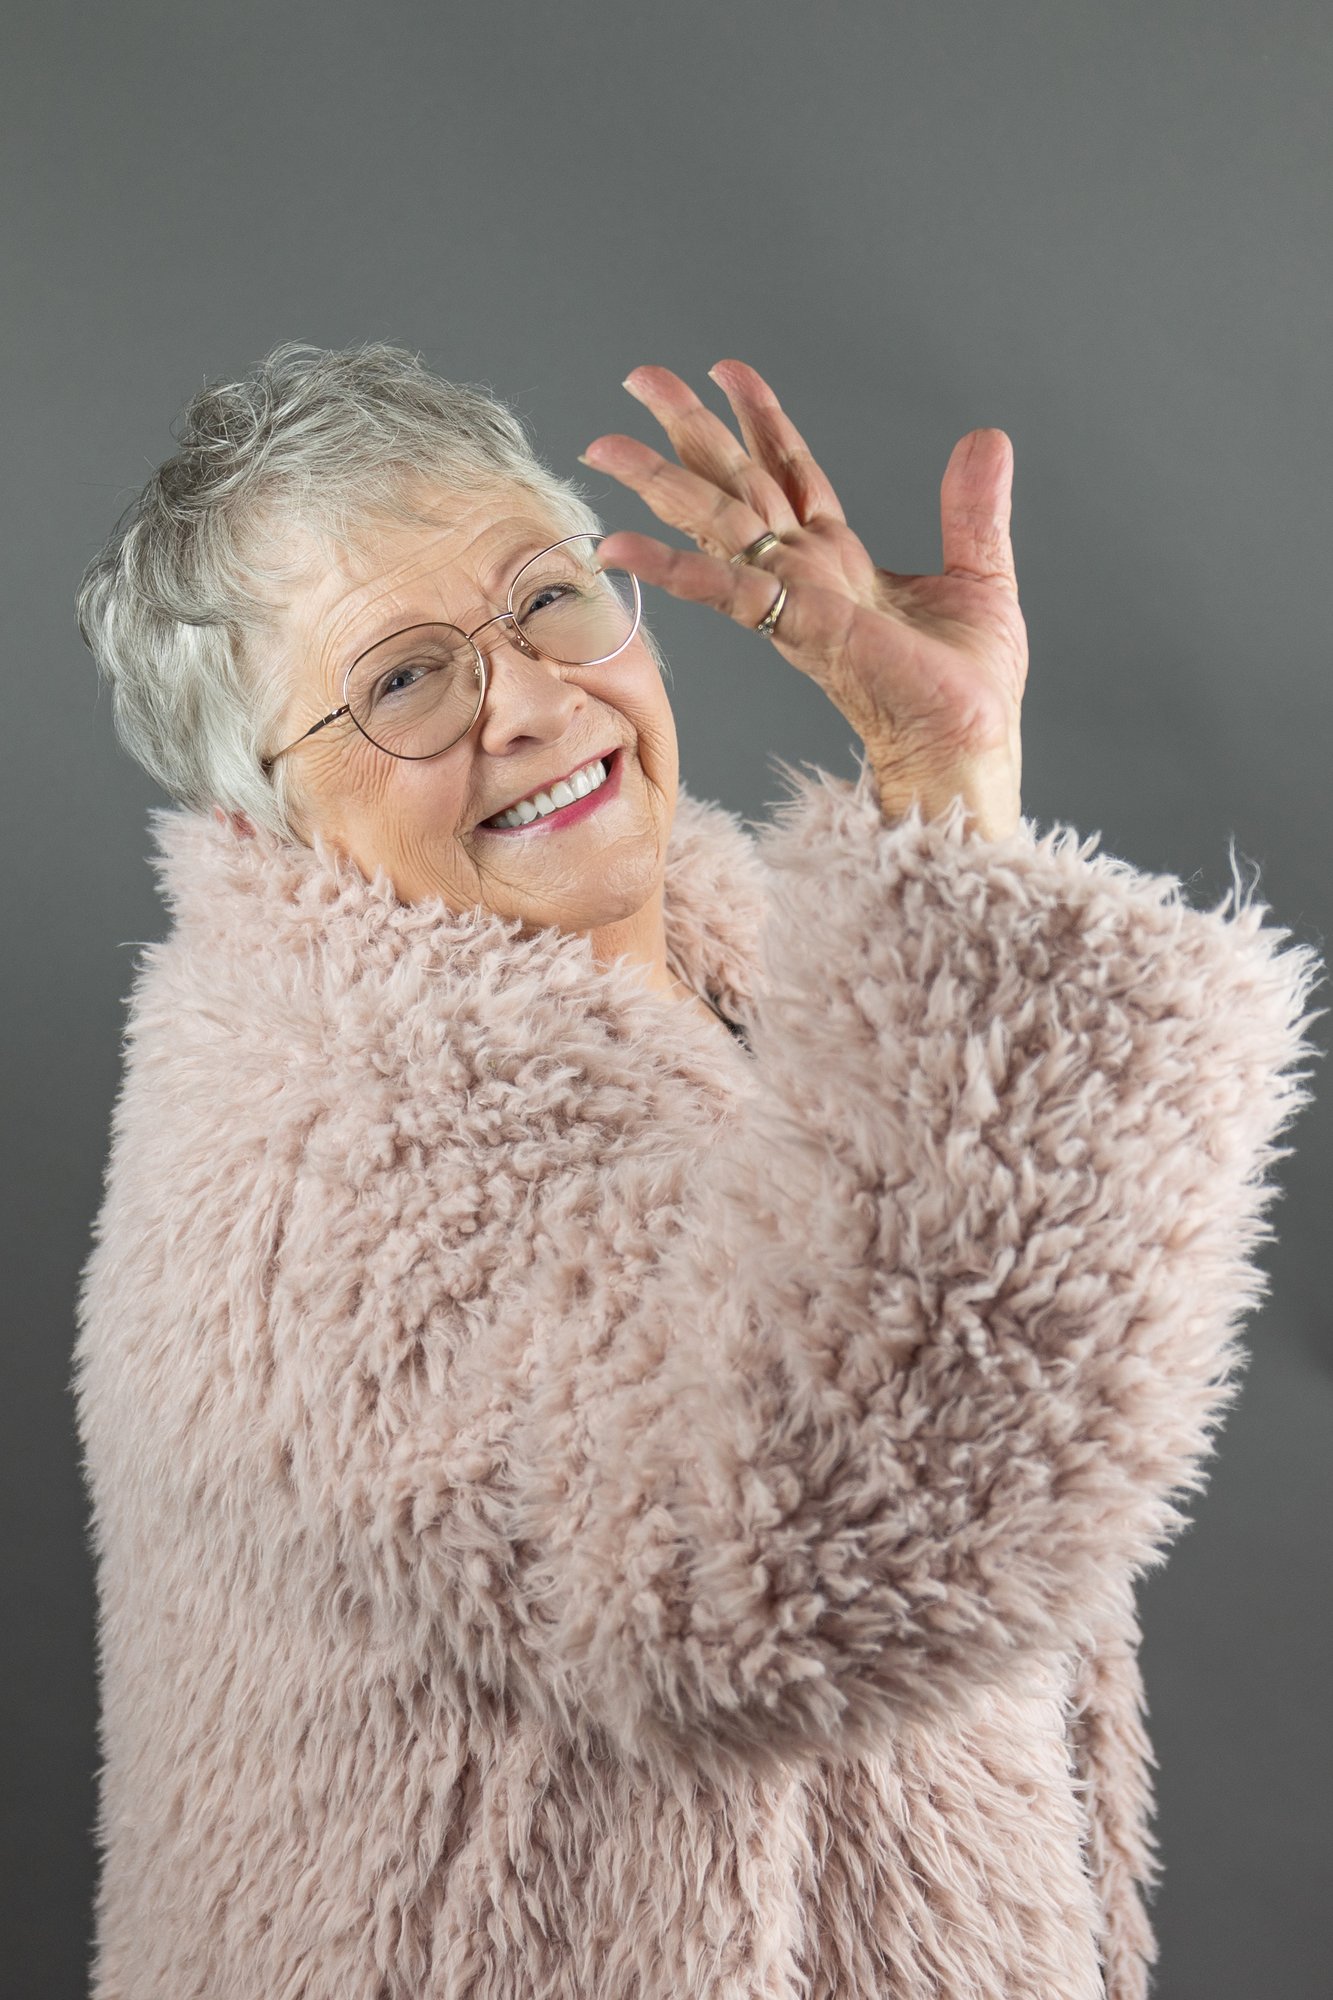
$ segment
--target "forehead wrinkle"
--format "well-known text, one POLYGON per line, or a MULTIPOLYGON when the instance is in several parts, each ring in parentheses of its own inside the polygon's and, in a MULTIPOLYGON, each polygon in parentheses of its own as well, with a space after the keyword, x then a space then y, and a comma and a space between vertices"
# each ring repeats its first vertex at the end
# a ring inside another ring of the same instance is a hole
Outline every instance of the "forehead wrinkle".
MULTIPOLYGON (((367 651, 398 633, 420 623, 441 622, 453 624, 465 631, 472 630, 496 609, 503 609, 506 590, 525 561, 561 537, 550 525, 531 529, 506 545, 505 552, 481 574, 482 589, 473 608, 480 616, 459 609, 453 617, 439 602, 428 608, 421 599, 415 610, 399 609, 372 627, 367 625, 354 641, 343 644, 343 636, 349 627, 355 632, 358 621, 381 599, 399 590, 409 595, 422 579, 402 576, 403 568, 410 572, 418 552, 423 563, 429 560, 431 550, 412 551, 388 578, 382 576, 352 591, 350 602, 344 600, 320 650, 325 668, 332 658, 332 685, 340 687, 350 666, 367 651)), ((469 545, 469 553, 487 531, 484 527, 469 545)))

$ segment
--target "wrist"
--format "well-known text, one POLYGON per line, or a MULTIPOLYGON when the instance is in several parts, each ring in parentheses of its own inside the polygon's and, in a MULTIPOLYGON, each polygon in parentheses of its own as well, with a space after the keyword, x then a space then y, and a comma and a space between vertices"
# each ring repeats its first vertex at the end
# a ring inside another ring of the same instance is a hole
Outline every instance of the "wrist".
POLYGON ((884 816, 892 823, 902 819, 916 802, 925 821, 940 818, 958 796, 964 801, 968 831, 990 840, 1005 839, 1018 831, 1021 819, 1020 777, 1015 755, 1006 750, 965 766, 914 775, 869 753, 869 763, 884 816))

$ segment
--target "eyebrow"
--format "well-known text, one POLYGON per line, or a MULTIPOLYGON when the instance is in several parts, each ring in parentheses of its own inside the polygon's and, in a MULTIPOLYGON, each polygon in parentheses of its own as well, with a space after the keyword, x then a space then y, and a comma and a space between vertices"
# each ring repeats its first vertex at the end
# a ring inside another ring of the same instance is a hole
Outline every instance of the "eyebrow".
MULTIPOLYGON (((483 579, 488 600, 493 601, 505 580, 512 580, 527 559, 552 545, 543 532, 527 536, 508 550, 486 573, 483 579)), ((403 623, 387 622, 371 637, 359 643, 344 656, 338 669, 337 685, 341 687, 351 666, 366 653, 401 632, 408 630, 421 623, 451 623, 455 621, 441 618, 423 619, 410 617, 403 623)))

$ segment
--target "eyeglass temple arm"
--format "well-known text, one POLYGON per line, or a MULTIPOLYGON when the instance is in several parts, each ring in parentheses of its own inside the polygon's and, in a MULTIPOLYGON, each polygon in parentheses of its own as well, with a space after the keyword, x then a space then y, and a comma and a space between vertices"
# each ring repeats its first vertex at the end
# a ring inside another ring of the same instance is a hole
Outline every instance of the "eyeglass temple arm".
POLYGON ((320 719, 299 737, 263 761, 263 768, 267 771, 282 756, 312 735, 350 712, 350 704, 344 704, 320 719))

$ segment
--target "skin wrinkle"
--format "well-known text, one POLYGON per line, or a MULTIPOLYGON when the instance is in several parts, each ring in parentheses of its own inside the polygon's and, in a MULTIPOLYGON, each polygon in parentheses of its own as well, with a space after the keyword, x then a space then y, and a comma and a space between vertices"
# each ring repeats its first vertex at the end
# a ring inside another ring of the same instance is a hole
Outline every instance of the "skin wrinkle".
MULTIPOLYGON (((481 713, 466 737, 436 758, 406 761, 385 756, 345 718, 287 753, 299 763, 292 787, 295 829, 308 845, 316 832, 371 876, 382 866, 405 903, 439 896, 455 912, 481 904, 534 930, 548 926, 589 933, 599 963, 627 953, 649 986, 697 1010, 721 1035, 729 1033, 710 1007, 682 984, 666 961, 663 878, 680 777, 675 720, 658 667, 641 635, 618 657, 597 667, 571 667, 525 655, 501 623, 478 635, 488 663, 488 688, 481 713), (477 825, 521 796, 615 747, 623 750, 619 795, 571 827, 495 839, 477 825)), ((290 596, 277 613, 271 670, 288 678, 292 691, 273 747, 289 742, 341 702, 347 665, 370 646, 404 626, 439 618, 470 632, 504 607, 508 584, 526 559, 572 530, 545 501, 513 482, 461 496, 425 489, 419 519, 371 518, 350 545, 334 547, 306 529, 287 532, 310 555, 290 596)))

